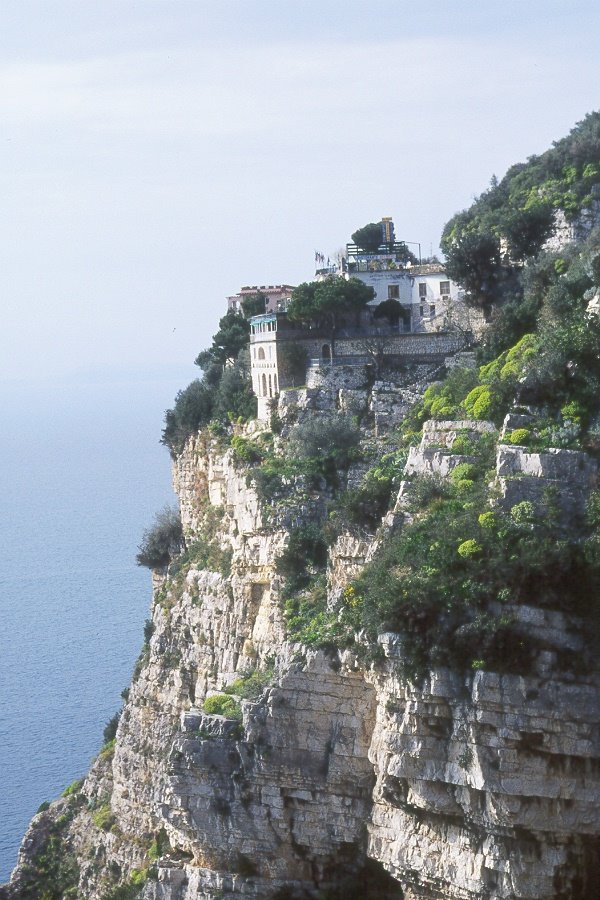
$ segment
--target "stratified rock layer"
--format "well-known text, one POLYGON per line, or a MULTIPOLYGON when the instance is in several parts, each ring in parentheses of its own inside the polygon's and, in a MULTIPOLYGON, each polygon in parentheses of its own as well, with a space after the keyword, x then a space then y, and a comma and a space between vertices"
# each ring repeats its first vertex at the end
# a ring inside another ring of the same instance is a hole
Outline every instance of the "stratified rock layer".
MULTIPOLYGON (((578 900, 598 895, 597 843, 600 832, 600 690, 597 670, 579 676, 556 667, 562 650, 579 651, 581 623, 560 613, 522 607, 513 612, 521 624, 540 638, 534 674, 523 677, 481 671, 462 676, 444 669, 432 671, 421 685, 408 684, 399 674, 404 645, 397 634, 380 635, 381 659, 375 667, 359 661, 351 651, 320 653, 287 642, 275 562, 289 537, 282 513, 264 509, 231 451, 201 436, 191 440, 175 465, 175 482, 189 544, 201 533, 208 509, 216 510, 218 543, 231 551, 231 575, 190 567, 168 581, 155 578, 154 631, 143 654, 120 722, 114 754, 100 757, 84 785, 85 806, 79 806, 68 833, 80 862, 80 897, 98 900, 108 896, 108 872, 125 884, 133 871, 155 863, 157 872, 139 889, 146 900, 198 900, 202 898, 316 898, 320 890, 362 885, 360 897, 391 898, 578 900), (205 697, 255 669, 272 674, 259 699, 241 701, 241 720, 201 712, 205 697), (151 841, 163 832, 169 843, 157 860, 148 855, 151 841), (99 827, 93 813, 104 805, 111 812, 110 828, 99 827)), ((504 480, 510 466, 511 504, 529 496, 534 477, 561 482, 575 508, 597 474, 589 460, 554 453, 533 471, 523 449, 503 447, 498 452, 498 475, 504 480)), ((429 424, 421 447, 411 452, 407 471, 445 476, 461 458, 450 453, 457 422, 429 424)), ((386 532, 376 536, 343 534, 332 550, 329 589, 334 599, 386 532)), ((51 811, 35 819, 11 887, 4 895, 16 900, 27 853, 51 811)), ((458 423, 460 433, 494 430, 479 423, 458 423)), ((318 496, 305 499, 306 515, 314 513, 320 502, 318 496)), ((334 389, 328 401, 340 405, 334 389)))

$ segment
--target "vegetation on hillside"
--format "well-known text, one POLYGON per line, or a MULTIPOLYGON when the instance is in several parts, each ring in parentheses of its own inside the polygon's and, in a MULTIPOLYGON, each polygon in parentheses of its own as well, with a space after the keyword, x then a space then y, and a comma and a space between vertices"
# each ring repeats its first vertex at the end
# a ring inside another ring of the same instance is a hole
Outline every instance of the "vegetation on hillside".
POLYGON ((192 382, 177 394, 173 408, 166 411, 161 442, 169 448, 173 457, 181 452, 188 438, 210 422, 214 422, 216 426, 227 426, 233 421, 246 421, 256 416, 256 399, 252 390, 250 370, 249 341, 250 328, 248 318, 255 314, 255 309, 264 303, 264 296, 257 295, 244 301, 244 315, 231 310, 222 317, 210 348, 199 353, 194 363, 203 370, 203 377, 192 382))
MULTIPOLYGON (((476 370, 456 369, 430 387, 408 415, 396 439, 396 447, 368 470, 358 486, 338 493, 329 504, 329 520, 321 526, 321 540, 333 541, 341 529, 376 528, 396 492, 407 445, 418 442, 426 419, 482 419, 500 426, 509 410, 522 414, 522 425, 509 431, 503 440, 537 451, 563 447, 600 455, 600 317, 587 309, 590 300, 600 292, 600 230, 591 230, 586 239, 553 252, 543 249, 558 209, 571 219, 589 208, 600 180, 600 117, 595 113, 545 155, 513 169, 468 211, 455 217, 445 230, 444 241, 452 275, 468 288, 472 300, 495 311, 476 370)), ((543 513, 526 499, 506 509, 496 504, 492 487, 494 438, 488 434, 476 439, 466 433, 457 437, 451 451, 465 457, 449 479, 416 478, 407 492, 409 520, 382 544, 378 554, 347 587, 335 609, 328 607, 323 565, 315 549, 320 546, 314 525, 298 553, 299 536, 279 563, 286 576, 286 609, 291 636, 318 647, 375 644, 381 631, 395 631, 402 641, 405 673, 413 678, 439 663, 462 669, 492 668, 502 671, 527 672, 539 648, 514 612, 520 604, 549 607, 580 615, 588 624, 588 638, 595 636, 600 592, 600 499, 592 492, 585 515, 565 527, 557 498, 547 491, 543 513)), ((557 663, 575 668, 587 658, 563 652, 557 663)))
POLYGON ((524 333, 533 329, 544 281, 561 276, 562 255, 543 253, 543 245, 551 233, 557 212, 561 212, 570 221, 580 218, 600 196, 600 112, 591 113, 566 136, 541 156, 533 156, 525 163, 512 166, 500 182, 493 178, 489 188, 469 209, 455 215, 446 225, 441 240, 449 276, 465 287, 468 301, 500 316, 499 330, 494 322, 490 343, 490 357, 510 345, 524 333), (496 331, 502 332, 499 341, 496 331))
MULTIPOLYGON (((419 441, 426 419, 484 419, 500 426, 509 410, 524 416, 503 440, 534 450, 561 448, 600 453, 600 318, 587 310, 590 299, 600 291, 600 229, 592 230, 583 241, 555 251, 543 249, 559 210, 570 220, 589 209, 600 189, 600 115, 592 114, 547 153, 513 169, 445 228, 443 242, 451 275, 466 287, 471 301, 494 311, 477 370, 456 369, 428 388, 397 431, 375 446, 350 413, 315 413, 291 429, 276 422, 278 437, 231 437, 234 459, 248 470, 248 479, 264 502, 266 518, 295 523, 288 544, 278 561, 290 637, 316 646, 376 643, 379 632, 392 629, 404 638, 406 674, 415 675, 435 663, 474 669, 526 670, 538 649, 513 615, 518 604, 548 606, 595 619, 600 586, 600 501, 593 493, 586 514, 566 533, 555 497, 547 494, 543 516, 529 500, 505 509, 496 504, 492 487, 494 438, 460 434, 451 450, 465 457, 449 479, 417 478, 407 492, 407 521, 382 547, 360 576, 348 585, 335 609, 328 606, 325 579, 327 549, 343 530, 373 533, 396 496, 409 446, 419 441), (348 469, 359 462, 365 473, 348 487, 348 469)), ((242 315, 225 316, 211 348, 198 357, 205 380, 187 389, 167 416, 171 449, 179 448, 190 428, 245 413, 242 378, 231 388, 244 356, 248 324, 242 315)), ((345 313, 361 311, 370 298, 363 283, 354 280, 305 283, 294 290, 289 319, 334 332, 345 313)), ((376 236, 371 225, 369 234, 352 236, 364 246, 376 236)))

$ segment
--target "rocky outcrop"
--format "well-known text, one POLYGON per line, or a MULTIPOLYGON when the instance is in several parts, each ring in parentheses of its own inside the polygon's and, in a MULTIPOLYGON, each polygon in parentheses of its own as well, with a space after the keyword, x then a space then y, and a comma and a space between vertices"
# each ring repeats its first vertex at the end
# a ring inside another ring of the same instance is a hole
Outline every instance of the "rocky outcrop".
MULTIPOLYGON (((67 837, 79 863, 79 895, 87 900, 108 900, 118 883, 147 900, 191 900, 245 897, 278 900, 321 896, 429 900, 578 900, 598 892, 597 845, 600 821, 600 678, 593 666, 578 675, 559 666, 562 652, 580 652, 582 622, 554 611, 522 607, 509 610, 520 627, 537 636, 539 649, 532 672, 522 676, 475 670, 465 676, 438 668, 416 685, 401 677, 404 638, 392 633, 381 635, 374 662, 366 659, 362 649, 319 651, 288 642, 277 563, 294 524, 283 510, 265 507, 230 449, 204 434, 192 438, 175 464, 174 476, 188 547, 187 563, 173 566, 168 578, 156 578, 152 614, 153 632, 142 653, 117 732, 116 746, 103 751, 70 809, 67 837), (208 696, 231 703, 224 716, 203 703, 208 696)), ((497 454, 497 481, 507 499, 507 484, 519 484, 522 499, 533 480, 559 482, 570 496, 581 498, 596 479, 596 470, 584 454, 529 454, 522 448, 502 445, 497 454)), ((491 424, 471 421, 427 423, 420 448, 412 448, 406 474, 445 476, 467 456, 452 451, 458 436, 472 440, 495 431, 491 424)), ((402 499, 376 533, 343 531, 330 551, 328 578, 330 607, 335 608, 345 585, 402 518, 402 499)), ((313 389, 288 393, 279 408, 284 426, 307 413, 371 402, 361 387, 347 385, 312 395, 313 389)), ((7 898, 24 897, 22 876, 51 824, 65 815, 65 799, 34 820, 7 898)), ((323 516, 322 499, 307 492, 300 515, 323 516)), ((257 439, 256 425, 245 436, 257 439)))

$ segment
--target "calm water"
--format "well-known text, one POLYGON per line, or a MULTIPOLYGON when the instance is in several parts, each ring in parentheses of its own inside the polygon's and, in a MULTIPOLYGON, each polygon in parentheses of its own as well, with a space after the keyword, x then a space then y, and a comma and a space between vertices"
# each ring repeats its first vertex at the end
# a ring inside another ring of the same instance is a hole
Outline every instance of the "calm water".
POLYGON ((176 390, 191 380, 183 376, 135 383, 68 385, 59 389, 3 388, 0 394, 2 433, 0 444, 0 883, 7 880, 27 823, 42 801, 56 797, 70 782, 84 774, 102 742, 103 726, 120 705, 120 691, 127 685, 142 642, 142 632, 151 597, 149 572, 136 566, 134 556, 143 530, 150 524, 155 512, 174 499, 170 487, 170 463, 167 451, 158 444, 163 410, 171 404, 176 390))

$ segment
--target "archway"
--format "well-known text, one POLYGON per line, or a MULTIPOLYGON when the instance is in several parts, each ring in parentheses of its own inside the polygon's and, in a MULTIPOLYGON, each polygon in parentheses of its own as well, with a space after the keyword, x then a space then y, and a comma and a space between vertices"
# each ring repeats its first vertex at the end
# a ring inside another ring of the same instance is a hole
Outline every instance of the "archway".
POLYGON ((321 354, 323 360, 326 361, 331 362, 331 348, 329 344, 323 344, 321 354))

